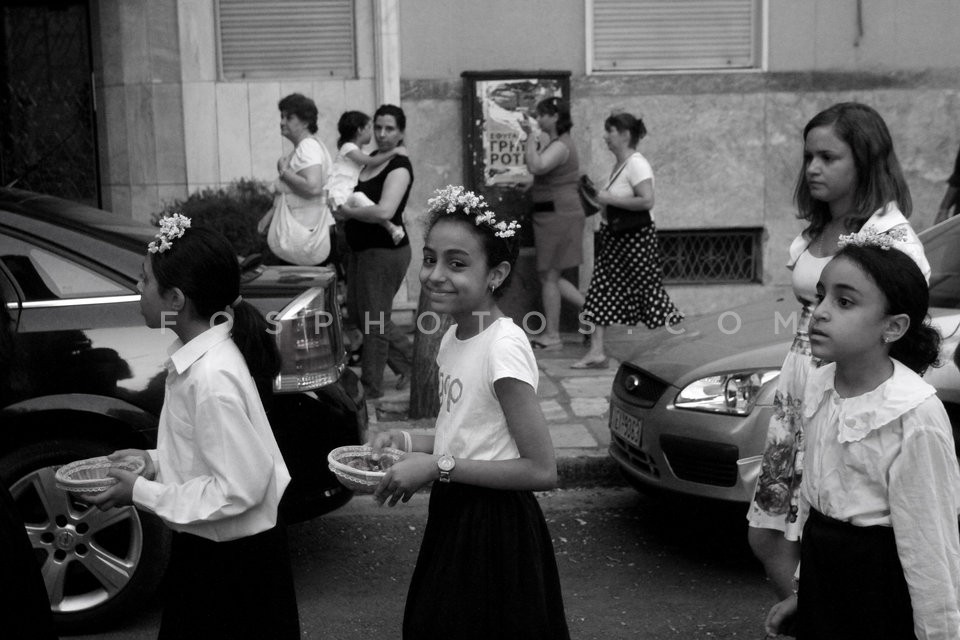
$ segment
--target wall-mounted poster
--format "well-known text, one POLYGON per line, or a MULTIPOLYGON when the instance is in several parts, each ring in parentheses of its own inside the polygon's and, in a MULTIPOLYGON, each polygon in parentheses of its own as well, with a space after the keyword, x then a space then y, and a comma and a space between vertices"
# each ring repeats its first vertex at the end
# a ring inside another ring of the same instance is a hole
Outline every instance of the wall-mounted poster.
POLYGON ((522 222, 521 241, 523 246, 532 246, 532 229, 527 219, 531 205, 527 191, 533 179, 524 162, 525 136, 520 126, 522 120, 534 112, 536 104, 543 99, 556 96, 570 99, 569 71, 513 71, 471 72, 463 72, 464 183, 468 188, 483 195, 489 204, 507 217, 522 222))
POLYGON ((548 97, 564 97, 564 91, 559 78, 532 78, 478 80, 475 84, 475 95, 482 106, 481 142, 483 150, 484 168, 484 185, 489 186, 502 184, 521 185, 531 183, 532 175, 527 171, 524 161, 524 150, 526 135, 519 124, 527 117, 531 120, 536 134, 534 114, 536 103, 548 97))

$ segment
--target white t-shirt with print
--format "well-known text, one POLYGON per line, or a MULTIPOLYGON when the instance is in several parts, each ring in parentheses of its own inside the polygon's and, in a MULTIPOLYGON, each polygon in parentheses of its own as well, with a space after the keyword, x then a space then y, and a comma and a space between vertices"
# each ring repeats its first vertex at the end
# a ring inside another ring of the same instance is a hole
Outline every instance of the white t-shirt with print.
POLYGON ((501 318, 493 322, 477 335, 465 340, 456 339, 456 325, 450 327, 442 339, 438 354, 440 407, 436 425, 434 454, 477 460, 507 460, 519 458, 519 452, 515 441, 507 427, 506 419, 494 390, 494 381, 505 378, 513 378, 529 384, 536 390, 540 378, 535 358, 526 335, 510 318, 501 318))

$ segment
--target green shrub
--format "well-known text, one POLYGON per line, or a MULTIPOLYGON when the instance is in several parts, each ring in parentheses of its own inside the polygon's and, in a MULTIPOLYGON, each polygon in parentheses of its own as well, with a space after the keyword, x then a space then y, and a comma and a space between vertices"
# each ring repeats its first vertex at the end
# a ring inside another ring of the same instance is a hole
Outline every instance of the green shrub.
POLYGON ((163 210, 151 217, 153 224, 157 224, 161 217, 178 212, 191 218, 193 224, 207 226, 217 229, 230 241, 238 255, 247 256, 256 253, 264 254, 267 248, 265 236, 258 234, 256 228, 258 222, 273 204, 273 197, 266 182, 241 178, 222 188, 215 189, 209 188, 190 194, 186 200, 178 200, 164 206, 163 210))

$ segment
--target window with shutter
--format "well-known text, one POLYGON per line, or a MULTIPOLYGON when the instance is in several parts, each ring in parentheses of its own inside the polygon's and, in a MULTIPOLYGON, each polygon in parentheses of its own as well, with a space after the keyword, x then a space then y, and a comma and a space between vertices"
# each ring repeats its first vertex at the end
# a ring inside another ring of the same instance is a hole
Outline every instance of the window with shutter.
POLYGON ((218 0, 217 5, 221 72, 225 79, 287 78, 306 77, 355 77, 355 34, 353 0, 218 0))
POLYGON ((588 52, 593 57, 588 62, 588 69, 593 72, 717 69, 745 69, 761 67, 760 50, 763 0, 588 0, 588 52))

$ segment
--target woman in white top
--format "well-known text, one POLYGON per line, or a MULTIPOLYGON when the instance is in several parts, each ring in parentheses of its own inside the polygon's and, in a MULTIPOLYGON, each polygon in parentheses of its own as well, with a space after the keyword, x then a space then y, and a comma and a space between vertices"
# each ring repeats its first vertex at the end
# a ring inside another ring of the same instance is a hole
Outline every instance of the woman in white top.
POLYGON ((924 256, 922 246, 907 220, 911 211, 911 197, 884 120, 874 109, 858 103, 839 103, 821 112, 809 121, 803 131, 804 159, 795 190, 798 216, 809 225, 791 244, 788 266, 792 271, 793 290, 802 306, 796 336, 781 369, 774 400, 774 414, 770 420, 759 480, 748 514, 748 538, 753 551, 763 564, 776 594, 782 599, 792 592, 792 581, 799 557, 799 540, 804 522, 798 505, 803 463, 803 433, 800 416, 803 390, 809 370, 818 364, 811 355, 807 329, 821 271, 837 250, 839 235, 868 228, 879 234, 897 233, 903 238, 899 248, 914 259, 926 278, 931 270, 924 256))
POLYGON ((294 145, 293 150, 277 161, 278 177, 275 183, 276 199, 285 198, 293 220, 287 224, 297 224, 303 228, 302 234, 309 235, 314 246, 303 253, 311 256, 305 260, 296 252, 286 255, 275 255, 281 250, 276 237, 279 220, 274 206, 259 222, 258 231, 262 233, 269 231, 268 240, 275 257, 267 256, 266 263, 314 265, 326 262, 331 250, 331 227, 335 223, 327 203, 325 185, 331 165, 330 155, 321 141, 315 137, 317 130, 318 110, 313 100, 297 93, 284 97, 278 104, 281 115, 281 134, 294 145), (315 237, 311 230, 316 230, 315 237))
POLYGON ((590 337, 590 346, 583 358, 570 366, 576 369, 593 369, 606 368, 609 362, 604 351, 604 327, 614 324, 638 325, 642 322, 650 329, 679 322, 684 317, 662 286, 662 258, 651 211, 654 205, 654 177, 649 162, 636 150, 639 142, 647 133, 643 121, 627 113, 618 113, 606 118, 604 139, 617 161, 605 188, 598 193, 598 200, 604 207, 600 234, 601 246, 581 316, 590 337), (630 230, 617 231, 611 224, 610 216, 615 213, 637 223, 630 230))

